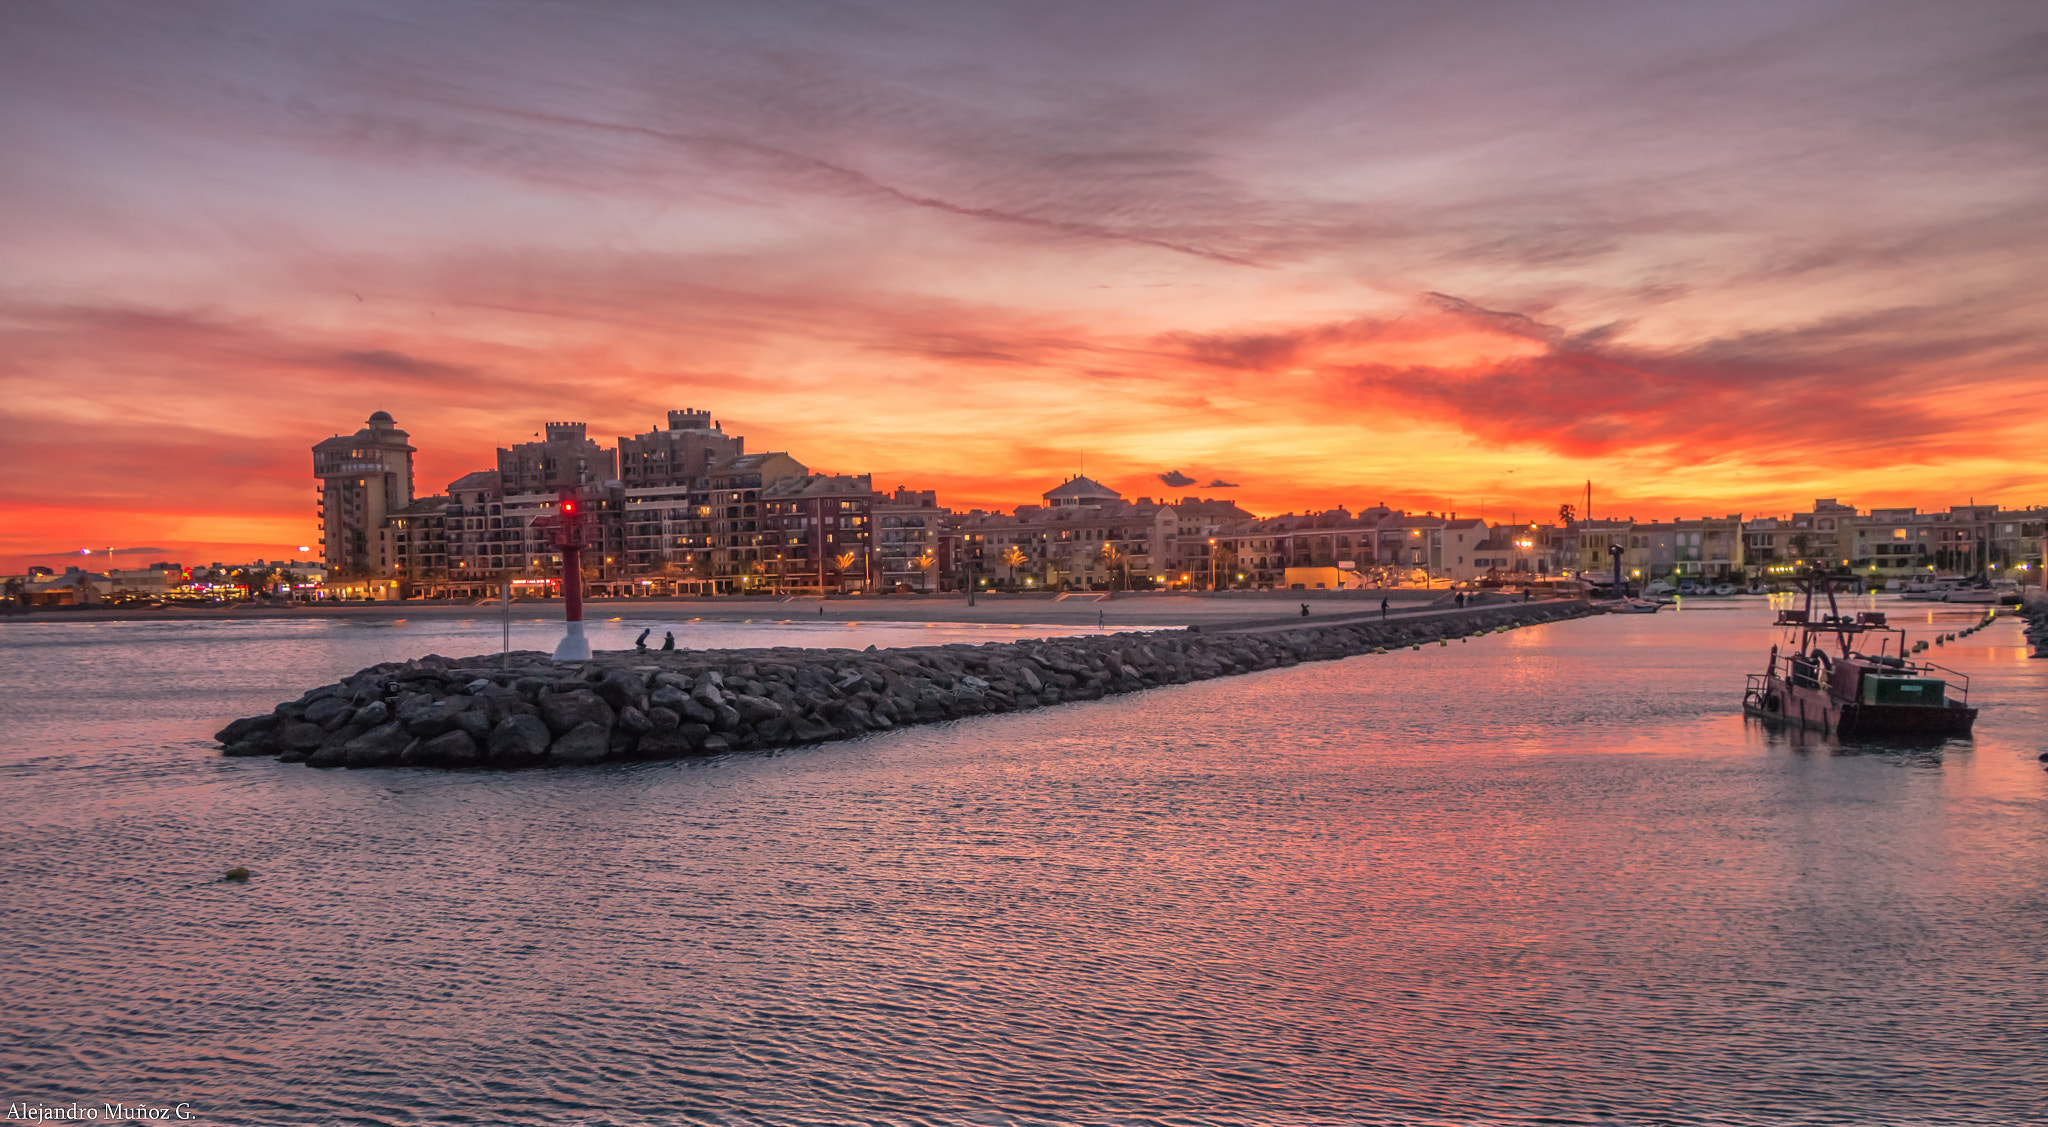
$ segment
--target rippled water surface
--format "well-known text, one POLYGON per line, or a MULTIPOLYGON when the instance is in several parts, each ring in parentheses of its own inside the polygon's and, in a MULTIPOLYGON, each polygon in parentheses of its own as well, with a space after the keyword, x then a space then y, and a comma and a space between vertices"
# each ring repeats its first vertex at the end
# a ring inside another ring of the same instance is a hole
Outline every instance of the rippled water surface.
MULTIPOLYGON (((182 1102, 215 1123, 2006 1123, 2041 1120, 2048 1028, 2048 661, 2028 661, 2013 621, 1941 649, 1984 709, 1975 739, 1922 748, 1844 747, 1768 733, 1739 715, 1741 680, 1774 639, 1762 600, 1736 599, 1653 616, 1594 619, 763 756, 516 774, 330 771, 219 757, 206 737, 218 724, 378 659, 496 649, 495 620, 372 628, 296 623, 0 624, 4 866, 0 866, 0 1078, 15 1103, 182 1102), (238 863, 256 871, 246 886, 217 880, 238 863)), ((892 644, 1016 637, 1028 629, 704 625, 708 644, 892 644)), ((1968 613, 1921 609, 1915 636, 1968 625, 1968 613)))

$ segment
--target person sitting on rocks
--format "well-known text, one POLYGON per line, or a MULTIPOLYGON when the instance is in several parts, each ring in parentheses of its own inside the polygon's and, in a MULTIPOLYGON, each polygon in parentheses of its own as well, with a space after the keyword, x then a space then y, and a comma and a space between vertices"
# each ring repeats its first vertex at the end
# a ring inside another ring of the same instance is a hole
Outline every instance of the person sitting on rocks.
POLYGON ((644 653, 647 649, 647 640, 651 633, 651 627, 643 630, 636 640, 636 649, 644 653))
POLYGON ((1303 602, 1300 606, 1300 613, 1302 617, 1308 617, 1310 613, 1309 605, 1303 602))
POLYGON ((661 648, 664 651, 671 651, 675 650, 675 639, 672 631, 665 633, 665 637, 664 642, 661 648))

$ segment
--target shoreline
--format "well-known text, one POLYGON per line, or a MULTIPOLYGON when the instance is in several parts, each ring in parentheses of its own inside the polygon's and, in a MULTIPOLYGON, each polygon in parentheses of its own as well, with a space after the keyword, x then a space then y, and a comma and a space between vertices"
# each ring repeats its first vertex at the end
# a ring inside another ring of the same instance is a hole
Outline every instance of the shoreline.
MULTIPOLYGON (((735 622, 807 619, 846 622, 940 622, 961 624, 1158 627, 1210 626, 1238 620, 1278 623, 1299 616, 1290 612, 1307 602, 1314 621, 1376 613, 1380 599, 1387 598, 1398 615, 1450 602, 1447 590, 1391 589, 1365 592, 1300 591, 1206 594, 1124 593, 1111 598, 1057 598, 1047 595, 977 594, 974 607, 958 595, 906 595, 814 597, 732 596, 584 600, 586 621, 682 622, 693 620, 735 622)), ((498 619, 505 611, 497 601, 406 602, 402 603, 302 604, 275 606, 236 604, 216 607, 104 608, 45 610, 0 616, 0 628, 19 623, 238 621, 357 619, 498 619)), ((562 619, 562 600, 515 600, 510 607, 514 620, 562 619)))
POLYGON ((1378 608, 1320 622, 1238 618, 1209 628, 859 651, 786 647, 691 651, 600 650, 589 662, 557 663, 538 651, 382 663, 278 705, 270 714, 234 720, 215 735, 229 757, 270 757, 314 767, 523 768, 685 758, 822 743, 900 727, 1049 706, 1299 664, 1457 640, 1599 613, 1582 600, 1552 600, 1421 610, 1380 620, 1378 608))

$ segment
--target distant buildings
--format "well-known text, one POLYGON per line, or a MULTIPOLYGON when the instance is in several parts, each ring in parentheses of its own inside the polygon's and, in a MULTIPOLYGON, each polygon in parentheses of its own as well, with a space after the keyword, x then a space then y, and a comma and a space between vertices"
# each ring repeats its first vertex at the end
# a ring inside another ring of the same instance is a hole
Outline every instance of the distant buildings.
POLYGON ((1128 499, 1095 479, 1073 476, 1008 512, 950 510, 931 490, 877 491, 869 475, 821 474, 786 452, 751 452, 705 410, 668 411, 665 424, 604 446, 579 422, 547 422, 533 439, 497 449, 495 468, 464 474, 436 496, 414 497, 410 437, 382 410, 351 436, 330 438, 313 447, 329 588, 355 597, 478 596, 512 585, 519 594, 559 591, 561 562, 548 531, 565 493, 578 497, 585 529, 584 584, 598 594, 702 594, 985 589, 1192 589, 1281 586, 1312 576, 1320 586, 1353 586, 1414 581, 1500 582, 1612 572, 1617 551, 1627 577, 1721 582, 1824 561, 1880 580, 1926 571, 2039 577, 2048 513, 1970 504, 1939 513, 1855 507, 1826 497, 1801 513, 1745 518, 1739 514, 1644 523, 1626 517, 1498 524, 1450 513, 1339 509, 1261 518, 1222 498, 1128 499))

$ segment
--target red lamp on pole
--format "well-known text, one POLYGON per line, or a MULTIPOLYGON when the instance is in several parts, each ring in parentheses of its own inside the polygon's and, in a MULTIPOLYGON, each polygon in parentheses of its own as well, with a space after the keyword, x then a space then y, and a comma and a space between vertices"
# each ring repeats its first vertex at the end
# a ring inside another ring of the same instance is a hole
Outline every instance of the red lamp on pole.
POLYGON ((559 494, 556 513, 537 518, 535 523, 549 528, 552 545, 561 552, 563 563, 562 585, 565 602, 565 636, 554 651, 553 660, 560 662, 590 660, 592 652, 584 633, 582 607, 580 552, 585 545, 585 516, 575 492, 566 490, 559 494))

